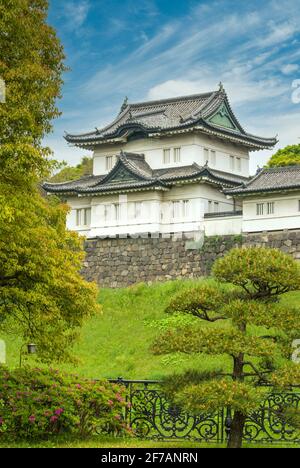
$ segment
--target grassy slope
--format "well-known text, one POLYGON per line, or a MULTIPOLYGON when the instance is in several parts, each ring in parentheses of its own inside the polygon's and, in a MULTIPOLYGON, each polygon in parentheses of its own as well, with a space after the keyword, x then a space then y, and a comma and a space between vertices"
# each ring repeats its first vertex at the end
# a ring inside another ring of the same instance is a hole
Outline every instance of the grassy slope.
MULTIPOLYGON (((177 292, 200 282, 198 281, 189 281, 175 281, 149 286, 142 285, 120 290, 102 290, 99 295, 99 299, 103 306, 103 315, 92 318, 83 327, 81 340, 75 348, 75 353, 79 360, 78 366, 64 365, 65 369, 78 372, 82 375, 95 378, 108 377, 115 378, 120 376, 124 378, 155 379, 172 372, 191 367, 191 358, 185 357, 176 358, 152 356, 148 349, 159 331, 148 324, 152 321, 165 318, 164 309, 170 298, 177 292)), ((18 365, 20 342, 13 337, 4 337, 0 335, 0 339, 5 338, 7 343, 8 359, 7 365, 12 366, 18 365)), ((218 367, 219 363, 224 361, 224 357, 206 357, 198 356, 193 359, 193 367, 204 368, 218 367)), ((296 306, 300 304, 300 292, 286 295, 285 299, 296 306)))

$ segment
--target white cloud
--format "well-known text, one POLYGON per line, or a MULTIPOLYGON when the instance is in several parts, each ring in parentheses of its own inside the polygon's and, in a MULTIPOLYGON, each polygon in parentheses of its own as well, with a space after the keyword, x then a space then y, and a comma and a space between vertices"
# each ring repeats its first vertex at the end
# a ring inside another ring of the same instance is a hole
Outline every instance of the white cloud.
MULTIPOLYGON (((150 100, 155 100, 167 98, 175 96, 180 96, 201 93, 208 91, 212 91, 211 87, 208 82, 205 86, 203 82, 198 82, 179 80, 169 80, 151 88, 146 96, 150 100)), ((217 86, 214 87, 217 88, 217 86)))
POLYGON ((258 44, 262 47, 268 47, 273 46, 279 43, 280 44, 283 42, 288 40, 293 37, 293 35, 299 31, 299 25, 293 22, 289 22, 279 23, 272 21, 269 25, 269 31, 266 36, 258 40, 258 44))
POLYGON ((289 75, 299 70, 299 65, 297 64, 286 64, 281 68, 281 72, 286 75, 289 75))
MULTIPOLYGON (((291 90, 288 75, 299 70, 300 49, 292 45, 300 28, 299 0, 271 0, 262 4, 259 13, 248 13, 242 17, 233 13, 224 13, 221 7, 222 1, 213 1, 191 11, 188 16, 162 24, 160 30, 150 38, 150 32, 137 31, 138 45, 129 55, 120 60, 111 59, 105 66, 101 63, 97 72, 77 88, 77 102, 73 104, 82 116, 65 120, 64 128, 73 132, 93 129, 95 125, 101 128, 101 120, 108 123, 114 118, 123 96, 128 95, 130 101, 149 99, 158 99, 181 95, 194 94, 217 89, 218 82, 222 81, 236 112, 246 130, 264 136, 274 136, 278 131, 281 146, 297 141, 299 115, 293 111, 295 119, 287 119, 287 108, 292 105, 290 100, 291 90), (287 42, 292 47, 283 49, 287 42)), ((77 28, 84 23, 90 8, 91 1, 85 0, 66 0, 64 8, 68 22, 77 28)), ((60 159, 75 160, 79 153, 60 140, 60 144, 54 141, 55 149, 60 159)), ((253 155, 252 172, 256 162, 271 155, 267 152, 260 152, 253 155)), ((116 30, 124 28, 123 17, 114 20, 116 30)), ((134 8, 138 5, 133 1, 134 8)), ((147 6, 148 2, 142 2, 147 6)))
MULTIPOLYGON (((236 76, 234 71, 223 73, 221 77, 231 102, 237 104, 259 101, 280 96, 287 92, 287 87, 278 80, 274 78, 258 81, 247 80, 247 77, 243 74, 240 76, 236 76)), ((147 98, 155 100, 176 96, 194 94, 216 90, 218 87, 218 83, 216 83, 213 73, 205 79, 193 81, 194 80, 168 80, 158 84, 148 90, 147 98)))
POLYGON ((89 0, 69 0, 64 3, 63 7, 64 11, 64 15, 67 21, 68 26, 73 29, 79 28, 83 25, 87 18, 89 11, 91 7, 89 0))
POLYGON ((298 125, 294 123, 300 121, 300 105, 298 105, 299 111, 282 115, 268 116, 268 118, 261 117, 256 119, 256 127, 254 133, 260 133, 263 135, 272 135, 272 132, 277 128, 279 132, 278 139, 279 137, 279 142, 274 150, 271 151, 267 150, 251 153, 250 162, 250 172, 253 174, 258 166, 262 167, 279 148, 283 148, 288 145, 299 144, 300 142, 300 131, 298 125))

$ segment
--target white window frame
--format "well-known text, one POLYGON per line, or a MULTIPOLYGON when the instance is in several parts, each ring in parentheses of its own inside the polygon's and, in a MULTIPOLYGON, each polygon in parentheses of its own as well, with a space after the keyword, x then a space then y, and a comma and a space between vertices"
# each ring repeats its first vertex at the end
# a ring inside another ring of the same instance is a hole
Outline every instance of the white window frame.
POLYGON ((134 202, 134 211, 133 216, 135 220, 140 219, 141 219, 142 215, 142 202, 140 201, 136 201, 138 202, 134 202))
POLYGON ((91 222, 91 207, 85 207, 83 208, 79 208, 75 210, 76 212, 76 227, 86 227, 90 226, 91 222))
POLYGON ((106 156, 106 171, 108 171, 112 170, 112 169, 114 165, 114 156, 110 155, 108 156, 106 156))
POLYGON ((175 200, 173 201, 172 202, 172 219, 179 219, 181 216, 181 201, 179 200, 175 200))
POLYGON ((119 203, 113 203, 113 220, 117 222, 120 221, 121 208, 121 204, 119 203))
POLYGON ((76 225, 77 227, 81 227, 81 221, 82 213, 81 209, 77 209, 75 210, 76 212, 76 225))
POLYGON ((209 151, 211 151, 207 148, 203 148, 204 162, 206 165, 206 162, 209 162, 209 156, 210 158, 209 151))
POLYGON ((170 164, 171 162, 171 149, 169 148, 164 148, 163 151, 163 164, 170 164), (167 156, 168 154, 168 158, 167 156))
POLYGON ((275 212, 275 202, 267 202, 267 214, 269 215, 273 215, 275 212))
POLYGON ((216 165, 216 150, 211 150, 210 153, 210 161, 213 167, 214 166, 216 165))
POLYGON ((256 215, 259 216, 263 216, 264 214, 264 203, 257 203, 256 206, 256 215))
POLYGON ((181 161, 181 147, 175 147, 173 150, 173 157, 174 163, 180 163, 181 161))
POLYGON ((106 223, 110 222, 112 219, 112 205, 110 204, 105 204, 104 207, 104 218, 106 223))
POLYGON ((182 214, 183 218, 188 218, 190 213, 190 200, 188 199, 182 201, 182 214))

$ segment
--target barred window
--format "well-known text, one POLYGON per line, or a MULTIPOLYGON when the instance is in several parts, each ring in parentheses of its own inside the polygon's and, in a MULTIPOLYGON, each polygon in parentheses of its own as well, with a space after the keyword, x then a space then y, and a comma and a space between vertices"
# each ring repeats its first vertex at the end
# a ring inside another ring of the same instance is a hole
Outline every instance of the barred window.
POLYGON ((81 226, 81 209, 77 209, 79 210, 76 210, 76 226, 81 226))
POLYGON ((105 222, 109 222, 111 219, 111 205, 105 205, 104 209, 105 215, 104 213, 105 218, 105 222))
POLYGON ((106 170, 109 171, 113 168, 113 164, 114 158, 113 156, 107 156, 106 159, 106 170))
POLYGON ((91 223, 91 208, 83 208, 81 209, 77 209, 76 212, 76 226, 80 227, 81 226, 89 226, 91 223))
POLYGON ((212 166, 215 166, 216 164, 216 152, 215 150, 211 150, 210 154, 210 158, 209 160, 212 166))
POLYGON ((172 215, 173 219, 175 218, 179 218, 180 216, 180 209, 181 205, 180 201, 173 201, 172 204, 172 215))
POLYGON ((264 214, 264 204, 262 203, 260 203, 256 205, 256 212, 258 216, 260 216, 264 214))
POLYGON ((189 200, 183 200, 183 217, 185 218, 189 216, 189 212, 190 202, 189 200))
POLYGON ((177 163, 181 161, 181 148, 174 148, 174 162, 177 163))
POLYGON ((267 213, 268 215, 273 214, 274 214, 274 202, 268 202, 267 205, 267 213))
POLYGON ((163 152, 163 163, 165 164, 169 164, 171 160, 171 153, 170 149, 164 149, 163 152))
POLYGON ((121 204, 117 203, 113 205, 113 209, 114 219, 115 221, 119 221, 120 217, 120 205, 121 204))
POLYGON ((142 213, 142 202, 135 202, 134 205, 134 217, 135 219, 139 219, 141 217, 142 213))

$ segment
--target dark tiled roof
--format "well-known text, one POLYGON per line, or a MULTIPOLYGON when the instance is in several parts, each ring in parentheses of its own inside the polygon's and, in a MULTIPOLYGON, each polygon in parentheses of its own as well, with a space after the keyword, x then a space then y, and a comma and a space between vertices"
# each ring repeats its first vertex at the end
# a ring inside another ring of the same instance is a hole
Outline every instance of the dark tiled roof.
POLYGON ((292 190, 296 189, 300 190, 300 165, 296 166, 284 167, 265 169, 261 170, 258 174, 249 181, 238 187, 227 190, 226 193, 232 195, 249 195, 257 193, 272 192, 277 192, 285 190, 292 190))
POLYGON ((230 187, 238 185, 248 179, 212 169, 207 166, 200 167, 195 163, 189 166, 179 166, 171 168, 152 170, 146 161, 144 155, 135 154, 122 152, 118 157, 115 165, 111 171, 105 175, 85 177, 79 180, 58 184, 44 183, 43 187, 48 193, 66 194, 90 194, 105 193, 158 188, 156 189, 167 190, 174 184, 204 179, 223 187, 230 187))
POLYGON ((68 142, 84 148, 92 149, 98 144, 117 141, 119 137, 125 141, 132 135, 140 132, 144 135, 161 135, 175 131, 196 130, 206 133, 210 133, 216 136, 238 142, 254 149, 273 147, 277 142, 276 138, 267 138, 259 137, 246 133, 233 113, 224 88, 220 87, 218 91, 169 99, 130 104, 126 103, 122 106, 121 111, 115 120, 104 128, 88 133, 77 135, 67 134, 65 138, 68 142), (226 128, 211 122, 211 119, 224 104, 233 124, 233 128, 226 128))

